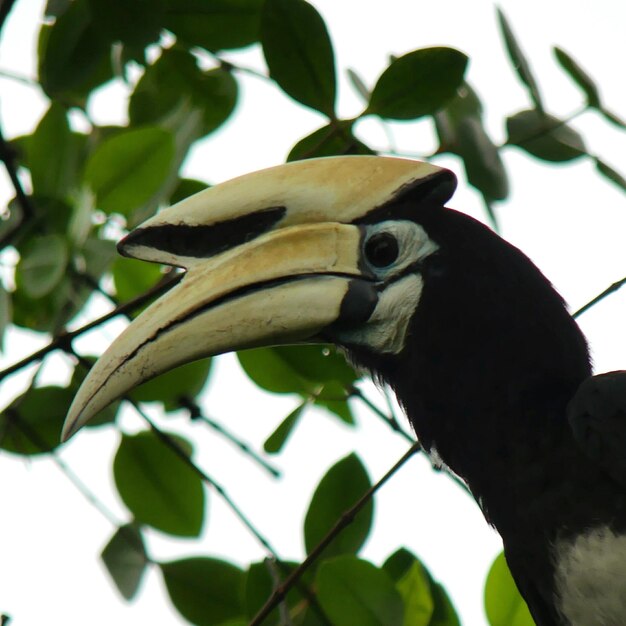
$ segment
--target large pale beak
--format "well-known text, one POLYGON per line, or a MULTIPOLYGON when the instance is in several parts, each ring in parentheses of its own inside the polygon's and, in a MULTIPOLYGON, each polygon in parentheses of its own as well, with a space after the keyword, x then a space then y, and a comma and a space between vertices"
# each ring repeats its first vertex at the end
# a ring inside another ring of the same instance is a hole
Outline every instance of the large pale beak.
POLYGON ((247 174, 198 193, 160 212, 129 234, 120 244, 119 251, 127 256, 186 268, 271 230, 297 225, 325 222, 354 223, 363 220, 367 214, 389 204, 401 196, 409 196, 417 207, 429 204, 443 206, 452 195, 456 186, 456 179, 451 172, 428 163, 403 159, 372 156, 347 156, 298 161, 247 174))
POLYGON ((362 228, 352 223, 392 199, 405 187, 434 186, 431 179, 439 177, 442 186, 450 187, 450 173, 430 165, 410 161, 372 157, 353 157, 305 161, 249 175, 203 192, 149 220, 120 243, 121 251, 129 255, 189 267, 183 280, 138 316, 99 359, 79 390, 71 406, 62 432, 65 440, 102 409, 140 383, 184 363, 210 355, 257 346, 328 340, 328 330, 337 327, 353 327, 366 322, 377 304, 377 286, 362 262, 362 228), (229 244, 202 250, 202 235, 217 227, 229 244), (282 206, 282 217, 259 230, 255 215, 273 207, 282 206), (384 187, 384 193, 363 174, 359 164, 384 187), (237 239, 235 225, 249 228, 237 239), (373 202, 367 202, 363 189, 374 194, 373 202), (290 172, 294 174, 296 193, 291 186, 290 172), (355 194, 353 204, 344 186, 355 194), (192 240, 185 250, 185 237, 192 240))

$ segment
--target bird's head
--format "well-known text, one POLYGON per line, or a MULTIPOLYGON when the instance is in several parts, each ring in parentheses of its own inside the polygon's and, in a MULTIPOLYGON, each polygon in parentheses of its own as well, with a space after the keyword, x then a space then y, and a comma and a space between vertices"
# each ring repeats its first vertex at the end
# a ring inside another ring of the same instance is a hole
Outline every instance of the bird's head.
POLYGON ((550 284, 524 255, 475 220, 445 207, 457 184, 452 172, 426 163, 393 158, 356 156, 316 159, 288 164, 244 176, 203 191, 155 215, 118 244, 123 255, 186 268, 183 280, 139 315, 108 349, 91 370, 70 408, 63 435, 67 438, 104 407, 140 383, 185 362, 222 352, 259 346, 305 342, 332 342, 343 347, 355 362, 391 384, 411 413, 412 404, 419 416, 411 416, 419 431, 419 417, 465 393, 471 398, 490 385, 505 385, 505 375, 518 376, 529 368, 532 380, 543 375, 575 379, 587 365, 585 342, 550 284))

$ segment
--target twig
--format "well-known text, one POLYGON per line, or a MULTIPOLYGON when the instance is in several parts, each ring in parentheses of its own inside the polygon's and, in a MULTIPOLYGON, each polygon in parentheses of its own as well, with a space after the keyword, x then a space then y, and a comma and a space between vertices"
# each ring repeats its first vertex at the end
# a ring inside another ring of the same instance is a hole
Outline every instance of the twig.
POLYGON ((355 397, 362 401, 371 411, 379 417, 395 432, 404 437, 407 441, 411 443, 415 442, 415 438, 403 429, 393 414, 388 415, 385 413, 365 396, 361 390, 354 386, 348 386, 347 391, 350 397, 355 397))
POLYGON ((0 78, 4 78, 12 80, 23 84, 28 86, 35 87, 39 88, 39 83, 34 79, 27 76, 18 74, 5 70, 0 69, 0 78))
MULTIPOLYGON (((278 554, 269 541, 254 525, 251 520, 247 517, 222 486, 192 461, 185 450, 171 437, 159 429, 155 424, 136 402, 126 397, 125 400, 129 401, 142 418, 147 423, 154 434, 169 448, 174 452, 207 484, 213 488, 240 521, 270 555, 274 558, 276 563, 285 573, 289 573, 289 568, 280 558, 278 554)), ((306 585, 298 584, 298 589, 309 602, 312 608, 326 626, 333 626, 317 601, 314 592, 306 585)))
MULTIPOLYGON (((281 582, 280 573, 278 570, 276 562, 270 558, 266 558, 264 562, 272 580, 274 590, 280 587, 281 582)), ((284 598, 279 604, 280 622, 281 626, 293 626, 287 603, 284 598)))
POLYGON ((265 604, 247 626, 259 626, 278 604, 284 599, 288 592, 302 576, 315 562, 323 551, 354 519, 357 513, 370 501, 373 496, 408 460, 412 456, 421 449, 420 444, 416 441, 384 476, 376 483, 348 510, 340 517, 332 528, 314 548, 305 559, 272 594, 265 604))
MULTIPOLYGON (((1 127, 0 128, 0 158, 4 163, 11 182, 15 190, 17 199, 20 205, 21 213, 18 219, 14 225, 0 240, 0 250, 2 249, 12 241, 23 224, 33 218, 35 213, 32 204, 25 193, 18 176, 14 153, 5 140, 1 127)), ((9 14, 15 4, 15 0, 0 0, 0 34, 4 27, 9 14)))
POLYGON ((575 319, 587 311, 609 295, 619 290, 626 282, 626 276, 611 285, 602 292, 595 297, 572 314, 572 317, 575 319))
POLYGON ((265 550, 269 553, 278 561, 280 560, 277 552, 270 543, 268 539, 258 530, 247 516, 233 500, 222 486, 191 460, 186 451, 171 437, 160 429, 142 409, 137 402, 128 397, 124 399, 128 401, 147 424, 155 435, 196 473, 203 481, 214 489, 240 521, 258 541, 265 550))
POLYGON ((200 422, 210 427, 237 447, 242 452, 247 455, 275 478, 281 477, 281 472, 271 465, 249 446, 250 445, 228 430, 220 423, 203 414, 198 404, 188 397, 182 397, 177 400, 181 407, 187 409, 192 420, 200 422))
POLYGON ((17 166, 14 152, 5 139, 0 126, 0 159, 4 164, 14 189, 21 211, 14 225, 0 240, 0 250, 11 243, 17 234, 20 228, 34 217, 35 213, 34 207, 25 192, 17 173, 17 166))
MULTIPOLYGON (((192 420, 197 420, 209 426, 239 448, 241 452, 248 456, 276 478, 280 477, 281 473, 261 457, 245 442, 229 431, 217 422, 202 414, 199 406, 190 397, 182 397, 177 399, 179 405, 188 411, 192 420)), ((119 306, 119 301, 113 296, 107 292, 88 274, 78 273, 78 277, 82 279, 91 289, 97 291, 111 301, 115 306, 119 306)))
MULTIPOLYGON (((115 528, 121 525, 115 516, 95 494, 88 487, 58 454, 54 449, 46 452, 60 471, 87 501, 105 517, 115 528)), ((41 451, 45 451, 47 447, 35 430, 32 429, 22 418, 18 410, 12 408, 5 410, 5 414, 13 425, 18 428, 27 439, 41 451)))
POLYGON ((0 372, 0 381, 9 375, 14 373, 35 362, 39 361, 56 349, 66 349, 74 339, 113 318, 139 308, 148 301, 168 290, 181 280, 182 274, 169 274, 153 287, 144 293, 116 307, 111 311, 75 330, 64 332, 56 336, 49 344, 1 371, 0 372))

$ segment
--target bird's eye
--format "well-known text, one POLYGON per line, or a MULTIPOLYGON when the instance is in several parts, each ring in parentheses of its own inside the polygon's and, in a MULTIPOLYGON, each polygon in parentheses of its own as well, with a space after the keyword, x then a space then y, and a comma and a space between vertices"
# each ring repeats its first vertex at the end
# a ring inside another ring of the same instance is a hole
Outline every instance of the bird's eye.
POLYGON ((375 267, 382 268, 387 267, 393 263, 398 257, 399 251, 398 243, 395 237, 391 234, 387 232, 373 234, 366 243, 364 249, 366 257, 369 263, 375 267))

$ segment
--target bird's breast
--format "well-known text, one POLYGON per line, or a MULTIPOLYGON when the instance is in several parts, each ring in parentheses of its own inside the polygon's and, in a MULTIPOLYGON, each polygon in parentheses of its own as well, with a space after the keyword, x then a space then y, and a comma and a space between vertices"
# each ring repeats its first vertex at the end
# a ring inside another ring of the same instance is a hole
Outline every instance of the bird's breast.
POLYGON ((626 622, 626 535, 614 533, 608 526, 599 526, 575 537, 561 540, 555 544, 555 585, 559 610, 572 626, 623 626, 626 622))

